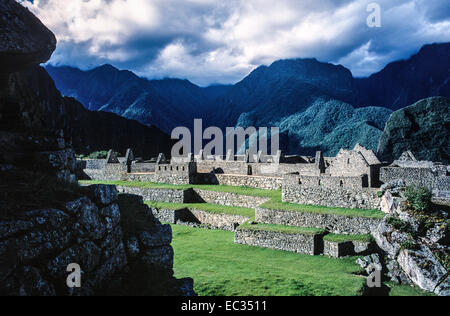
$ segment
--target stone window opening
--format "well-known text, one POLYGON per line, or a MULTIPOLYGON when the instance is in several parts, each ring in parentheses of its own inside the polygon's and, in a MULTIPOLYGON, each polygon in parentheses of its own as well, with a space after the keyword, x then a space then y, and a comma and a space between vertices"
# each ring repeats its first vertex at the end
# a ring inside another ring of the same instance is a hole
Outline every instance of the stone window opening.
POLYGON ((320 180, 318 180, 318 185, 321 186, 322 185, 322 181, 320 180))
POLYGON ((340 187, 343 187, 344 185, 344 181, 342 180, 340 180, 340 187))
POLYGON ((300 178, 298 182, 300 182, 297 184, 302 185, 302 180, 300 178))

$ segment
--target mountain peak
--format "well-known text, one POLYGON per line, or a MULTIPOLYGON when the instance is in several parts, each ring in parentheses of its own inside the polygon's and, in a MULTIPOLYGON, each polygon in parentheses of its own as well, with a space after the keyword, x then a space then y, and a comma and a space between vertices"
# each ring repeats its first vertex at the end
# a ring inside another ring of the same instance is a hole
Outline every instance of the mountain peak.
POLYGON ((422 47, 417 55, 426 54, 432 52, 440 51, 445 52, 443 51, 449 52, 450 50, 450 42, 446 42, 448 43, 435 43, 429 44, 422 46, 422 47))
POLYGON ((94 71, 119 71, 119 69, 115 67, 110 64, 105 64, 103 65, 102 65, 96 68, 92 69, 94 71))

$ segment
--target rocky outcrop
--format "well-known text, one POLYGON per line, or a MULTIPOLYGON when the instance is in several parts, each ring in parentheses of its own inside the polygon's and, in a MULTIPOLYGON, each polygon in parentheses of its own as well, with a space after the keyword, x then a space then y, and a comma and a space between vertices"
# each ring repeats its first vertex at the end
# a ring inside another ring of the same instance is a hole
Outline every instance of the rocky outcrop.
POLYGON ((56 47, 56 39, 52 32, 43 25, 32 13, 25 9, 14 0, 2 0, 0 7, 1 16, 0 21, 0 72, 5 73, 27 68, 28 66, 45 62, 49 59, 56 47))
MULTIPOLYGON (((450 296, 450 289, 449 268, 448 264, 449 256, 449 222, 447 213, 439 209, 428 210, 427 213, 421 213, 411 210, 408 202, 394 194, 388 188, 383 197, 383 211, 389 215, 373 230, 372 234, 382 252, 385 257, 387 276, 393 281, 405 284, 414 284, 423 289, 441 296, 450 296)), ((393 186, 394 190, 398 186, 393 186)))
POLYGON ((418 160, 434 161, 450 164, 450 116, 449 111, 450 103, 450 99, 442 97, 435 97, 420 101, 413 105, 393 113, 389 120, 381 137, 378 148, 378 155, 382 160, 390 162, 398 158, 405 152, 409 150, 415 155, 418 160))
MULTIPOLYGON (((121 220, 122 215, 119 206, 118 193, 114 186, 98 185, 85 189, 90 198, 84 196, 67 203, 62 209, 41 209, 25 212, 21 221, 14 219, 0 221, 0 254, 2 258, 0 273, 0 294, 6 295, 90 295, 120 291, 115 294, 127 295, 119 289, 127 287, 136 265, 145 265, 151 273, 145 276, 149 278, 157 278, 160 284, 154 284, 153 288, 164 287, 163 295, 192 295, 192 280, 176 280, 172 278, 173 252, 171 246, 172 234, 170 226, 162 224, 152 217, 151 211, 147 212, 148 224, 145 231, 128 234, 125 239, 123 232, 130 229, 121 220), (70 288, 66 286, 67 268, 72 263, 79 264, 81 271, 81 288, 70 288), (186 283, 190 285, 190 291, 186 292, 181 288, 189 288, 186 283)), ((138 208, 145 208, 140 197, 126 197, 135 200, 138 208)), ((144 291, 153 291, 152 287, 148 287, 144 291)))

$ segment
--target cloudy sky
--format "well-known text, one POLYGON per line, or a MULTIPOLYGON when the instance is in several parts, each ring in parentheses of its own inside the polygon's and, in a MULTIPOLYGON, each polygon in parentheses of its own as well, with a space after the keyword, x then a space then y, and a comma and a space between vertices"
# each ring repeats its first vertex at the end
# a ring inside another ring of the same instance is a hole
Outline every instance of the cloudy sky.
POLYGON ((351 69, 355 76, 364 76, 382 69, 387 63, 397 59, 406 58, 416 52, 423 44, 450 41, 450 7, 447 0, 376 0, 381 8, 381 28, 369 28, 366 21, 369 14, 366 6, 374 0, 69 0, 18 0, 38 16, 55 34, 60 42, 51 60, 51 64, 75 66, 86 70, 109 62, 120 69, 128 69, 148 78, 176 77, 188 79, 195 83, 203 86, 215 83, 236 83, 259 65, 268 65, 277 59, 315 57, 322 61, 342 64, 351 69))

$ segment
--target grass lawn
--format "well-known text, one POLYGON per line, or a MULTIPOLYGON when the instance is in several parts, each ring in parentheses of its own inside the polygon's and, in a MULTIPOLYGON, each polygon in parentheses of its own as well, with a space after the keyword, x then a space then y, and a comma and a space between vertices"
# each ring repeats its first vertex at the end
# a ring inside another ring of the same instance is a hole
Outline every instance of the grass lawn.
POLYGON ((343 235, 333 234, 329 234, 324 237, 325 242, 326 241, 339 243, 344 242, 354 241, 367 242, 371 242, 375 239, 370 235, 343 235))
POLYGON ((311 205, 302 205, 282 202, 281 196, 272 198, 272 199, 261 206, 262 208, 285 211, 300 212, 304 212, 324 214, 339 215, 350 217, 363 217, 370 218, 383 219, 385 215, 383 212, 376 210, 354 209, 332 207, 328 207, 311 205))
POLYGON ((323 229, 301 227, 285 226, 281 225, 263 224, 253 224, 245 223, 240 225, 238 229, 245 230, 270 231, 268 232, 279 232, 287 234, 292 234, 313 235, 323 234, 327 231, 323 229))
POLYGON ((171 189, 180 190, 195 189, 212 191, 219 192, 233 193, 241 195, 272 198, 281 197, 281 190, 269 190, 246 187, 240 187, 221 185, 181 185, 163 184, 147 182, 131 181, 100 181, 82 180, 78 182, 83 185, 102 184, 106 184, 119 186, 123 186, 143 188, 164 189, 171 189))
POLYGON ((389 294, 391 296, 437 296, 432 293, 428 292, 426 292, 416 287, 414 287, 407 285, 399 285, 392 283, 388 283, 388 286, 392 288, 389 294))
POLYGON ((145 203, 152 208, 164 209, 173 210, 178 210, 187 208, 191 209, 195 209, 207 212, 218 214, 222 214, 239 215, 248 217, 252 219, 255 217, 254 209, 239 207, 234 207, 224 206, 216 204, 202 203, 191 203, 187 204, 179 203, 170 203, 160 202, 146 201, 145 203))
POLYGON ((172 245, 175 252, 174 270, 176 278, 191 277, 195 280, 195 291, 202 296, 322 296, 327 295, 350 296, 358 295, 366 278, 354 274, 361 270, 355 263, 356 258, 334 259, 318 256, 309 256, 273 250, 233 244, 234 237, 232 232, 213 230, 205 230, 181 226, 172 225, 174 238, 172 245))
MULTIPOLYGON (((356 258, 335 259, 322 256, 315 256, 301 255, 293 253, 234 244, 234 237, 232 232, 216 230, 206 230, 176 225, 172 225, 174 238, 172 243, 175 253, 174 269, 176 278, 190 277, 194 279, 195 291, 201 296, 356 296, 361 294, 361 289, 366 281, 364 277, 355 274, 362 270, 355 263, 356 258)), ((417 296, 432 295, 414 287, 388 284, 391 288, 390 296, 417 296)))

